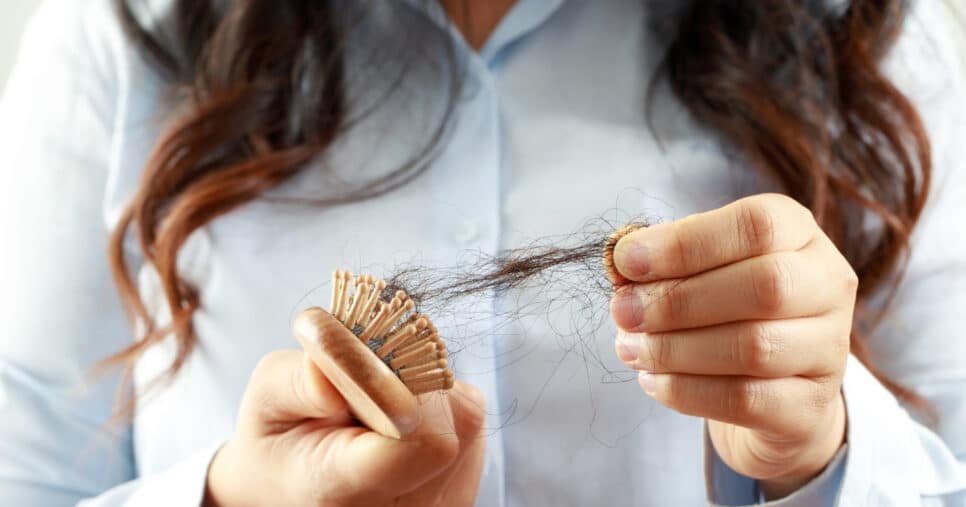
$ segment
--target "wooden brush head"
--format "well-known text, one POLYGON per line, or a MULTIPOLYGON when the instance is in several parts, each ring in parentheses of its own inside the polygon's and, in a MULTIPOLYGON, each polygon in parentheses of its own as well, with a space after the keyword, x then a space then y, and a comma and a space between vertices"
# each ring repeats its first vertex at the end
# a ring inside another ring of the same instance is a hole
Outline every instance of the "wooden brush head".
POLYGON ((346 271, 336 271, 333 277, 333 302, 329 313, 316 306, 301 313, 294 324, 294 334, 310 357, 346 400, 353 414, 369 428, 386 436, 398 438, 413 431, 419 421, 417 395, 452 388, 454 381, 448 362, 445 346, 428 317, 414 312, 414 304, 403 291, 397 291, 391 299, 383 296, 386 283, 369 275, 354 277, 346 271))

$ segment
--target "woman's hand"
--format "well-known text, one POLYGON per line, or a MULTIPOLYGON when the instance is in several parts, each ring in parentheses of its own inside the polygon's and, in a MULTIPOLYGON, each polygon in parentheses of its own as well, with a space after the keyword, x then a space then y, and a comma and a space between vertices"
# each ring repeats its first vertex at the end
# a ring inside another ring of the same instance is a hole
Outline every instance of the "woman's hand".
POLYGON ((485 440, 480 434, 483 421, 483 397, 473 388, 458 382, 451 392, 421 395, 421 422, 416 431, 400 440, 389 438, 352 423, 345 401, 302 351, 281 351, 267 355, 255 369, 242 401, 235 434, 217 454, 209 469, 206 505, 231 507, 238 506, 470 506, 474 503, 482 468, 485 440))
POLYGON ((719 209, 636 231, 619 240, 614 253, 617 270, 634 283, 617 290, 610 310, 618 326, 617 351, 622 360, 640 372, 642 390, 663 404, 682 413, 707 418, 711 441, 724 462, 741 474, 759 479, 762 489, 769 498, 783 497, 805 484, 828 464, 844 441, 846 421, 841 385, 847 356, 858 279, 849 264, 815 222, 810 212, 792 199, 771 193, 742 199, 719 209))

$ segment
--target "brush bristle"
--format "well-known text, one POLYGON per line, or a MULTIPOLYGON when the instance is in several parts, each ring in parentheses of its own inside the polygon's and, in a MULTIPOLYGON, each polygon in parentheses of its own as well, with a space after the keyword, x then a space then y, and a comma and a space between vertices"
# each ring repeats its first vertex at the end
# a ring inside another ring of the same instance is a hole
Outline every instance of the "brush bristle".
POLYGON ((333 273, 332 303, 330 313, 366 344, 401 380, 414 395, 453 388, 454 376, 448 365, 448 355, 443 341, 439 338, 436 328, 428 317, 415 312, 415 303, 402 291, 396 291, 391 298, 385 295, 386 282, 371 275, 359 275, 354 277, 349 271, 338 270, 333 273))

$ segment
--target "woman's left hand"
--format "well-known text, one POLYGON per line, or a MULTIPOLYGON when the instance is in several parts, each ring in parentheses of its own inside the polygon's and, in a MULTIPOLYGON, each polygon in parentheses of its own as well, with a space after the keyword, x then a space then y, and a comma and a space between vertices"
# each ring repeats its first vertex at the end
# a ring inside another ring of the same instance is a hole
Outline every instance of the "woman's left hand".
POLYGON ((841 384, 848 353, 858 278, 847 261, 818 226, 809 210, 784 195, 764 194, 742 199, 719 209, 635 231, 620 240, 614 254, 617 270, 633 283, 619 288, 612 301, 611 313, 618 326, 617 351, 623 362, 641 371, 640 383, 644 391, 661 403, 682 413, 707 418, 711 441, 723 461, 738 473, 758 479, 767 497, 778 498, 795 491, 824 469, 844 442, 846 419, 841 384))

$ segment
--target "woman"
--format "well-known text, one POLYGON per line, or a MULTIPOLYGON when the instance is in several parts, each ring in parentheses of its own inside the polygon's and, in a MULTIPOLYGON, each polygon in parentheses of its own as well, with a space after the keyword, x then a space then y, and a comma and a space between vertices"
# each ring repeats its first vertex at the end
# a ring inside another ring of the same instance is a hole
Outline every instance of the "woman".
POLYGON ((961 170, 964 88, 948 15, 940 2, 786 0, 689 2, 503 0, 496 2, 53 1, 46 2, 32 23, 2 104, 3 219, 6 235, 0 366, 0 497, 5 505, 677 505, 773 503, 783 505, 966 505, 966 345, 962 339, 966 243, 959 232, 966 194, 961 170), (293 311, 317 302, 312 291, 336 267, 386 274, 399 262, 451 267, 469 250, 491 253, 577 230, 584 220, 617 208, 619 216, 651 216, 664 222, 625 237, 614 252, 619 272, 631 281, 610 303, 614 326, 588 331, 577 308, 555 308, 530 318, 520 310, 538 290, 504 293, 490 303, 434 316, 459 344, 454 367, 461 382, 451 395, 427 398, 422 426, 404 441, 388 440, 351 423, 339 394, 294 345, 289 329, 293 311), (129 368, 89 379, 92 369, 107 357, 129 368), (622 363, 638 382, 601 382, 622 363), (616 351, 592 358, 617 332, 616 351), (133 334, 122 309, 136 317, 133 334))

